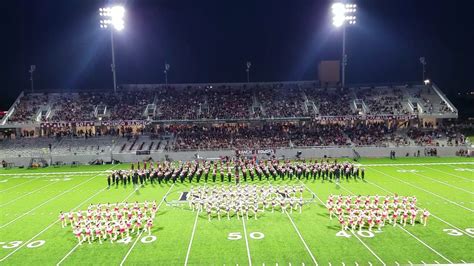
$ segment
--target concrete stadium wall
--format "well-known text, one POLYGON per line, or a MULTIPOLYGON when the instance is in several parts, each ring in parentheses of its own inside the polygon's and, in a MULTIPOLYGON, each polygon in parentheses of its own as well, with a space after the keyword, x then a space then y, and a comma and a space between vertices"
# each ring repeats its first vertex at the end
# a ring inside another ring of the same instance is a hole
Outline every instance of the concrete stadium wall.
MULTIPOLYGON (((101 159, 105 162, 110 162, 112 158, 122 162, 136 162, 151 158, 156 161, 163 160, 167 157, 171 160, 181 160, 185 161, 192 160, 196 160, 196 153, 200 159, 215 159, 221 156, 234 156, 236 151, 230 150, 222 150, 218 151, 199 151, 177 152, 158 152, 147 155, 137 155, 129 153, 122 153, 91 155, 78 154, 64 155, 46 155, 42 157, 48 162, 56 163, 57 162, 62 162, 69 165, 73 162, 78 162, 85 164, 97 159, 101 159)), ((342 148, 340 147, 327 147, 325 148, 312 148, 290 149, 277 149, 275 153, 277 158, 286 158, 290 159, 295 158, 299 150, 302 158, 320 158, 324 157, 333 158, 353 158, 353 147, 342 148)), ((419 150, 421 156, 423 156, 425 147, 419 146, 411 147, 356 147, 355 150, 359 153, 361 157, 389 157, 389 152, 393 149, 396 153, 397 157, 404 157, 408 152, 410 157, 419 150)), ((32 157, 4 157, 0 152, 0 161, 4 160, 8 163, 13 163, 17 166, 29 166, 32 157)), ((467 150, 467 147, 437 147, 438 156, 442 157, 455 156, 457 151, 463 148, 467 150)), ((262 159, 269 158, 264 153, 257 156, 262 159)))

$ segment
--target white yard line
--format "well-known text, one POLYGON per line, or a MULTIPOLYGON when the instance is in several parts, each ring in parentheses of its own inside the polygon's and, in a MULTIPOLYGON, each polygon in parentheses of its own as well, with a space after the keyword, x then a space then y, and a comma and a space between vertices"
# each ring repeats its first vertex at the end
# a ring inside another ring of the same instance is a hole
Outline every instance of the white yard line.
MULTIPOLYGON (((82 242, 81 240, 81 242, 77 244, 56 264, 58 266, 67 258, 79 247, 82 242)), ((138 187, 128 195, 121 203, 125 202, 129 198, 140 188, 138 187)))
MULTIPOLYGON (((440 253, 427 244, 423 241, 417 237, 401 226, 400 227, 397 223, 396 226, 397 227, 401 229, 408 234, 414 238, 419 242, 423 244, 424 246, 428 248, 435 253, 448 262, 452 264, 452 262, 440 253)), ((341 188, 350 193, 354 195, 355 195, 353 192, 347 189, 340 185, 339 185, 341 188)), ((352 231, 353 235, 356 235, 353 233, 352 231)))
POLYGON ((44 188, 52 185, 60 181, 54 181, 33 191, 27 193, 21 196, 15 198, 7 202, 0 205, 0 207, 1 207, 5 206, 22 198, 32 194, 44 188))
MULTIPOLYGON (((352 231, 352 233, 366 248, 366 249, 384 265, 386 265, 382 259, 368 246, 355 234, 352 231)), ((312 193, 321 203, 321 204, 325 205, 323 201, 305 184, 302 182, 299 183, 303 184, 306 188, 306 189, 312 193)))
MULTIPOLYGON (((124 257, 120 264, 120 266, 123 266, 127 258, 140 238, 143 232, 142 230, 141 233, 137 237, 133 244, 124 257)), ((168 191, 165 194, 157 207, 157 209, 156 214, 159 211, 162 204, 169 193, 174 186, 174 184, 172 184, 168 191)))
POLYGON ((472 195, 474 195, 474 192, 469 191, 459 187, 455 186, 443 181, 437 180, 439 179, 432 178, 428 176, 421 174, 413 172, 408 174, 413 174, 419 176, 433 181, 450 187, 464 192, 468 193, 472 195))
POLYGON ((314 265, 318 265, 318 264, 313 254, 309 248, 306 242, 303 238, 301 234, 293 220, 286 210, 285 211, 286 214, 293 226, 300 239, 303 243, 307 251, 311 257, 313 262, 316 264, 314 265))
POLYGON ((248 240, 246 227, 245 220, 242 216, 243 230, 244 228, 244 234, 246 245, 247 253, 249 264, 249 266, 252 266, 252 264, 250 252, 248 240))
POLYGON ((452 264, 453 262, 437 251, 423 241, 417 237, 401 226, 400 227, 397 223, 396 227, 400 228, 404 231, 410 235, 425 246, 445 260, 449 263, 452 264))
POLYGON ((403 180, 387 174, 381 171, 377 170, 373 168, 369 168, 384 175, 390 177, 399 181, 406 184, 416 188, 430 194, 442 199, 454 205, 462 208, 471 212, 474 212, 474 210, 471 209, 461 205, 444 197, 432 192, 425 189, 412 184, 403 180))
POLYGON ((57 266, 61 264, 64 260, 78 248, 83 241, 81 241, 81 242, 75 245, 61 260, 56 264, 57 266))
MULTIPOLYGON (((432 216, 436 219, 446 224, 447 225, 452 227, 462 232, 466 235, 472 238, 474 237, 473 235, 455 226, 439 217, 431 212, 431 216, 432 216)), ((367 183, 371 185, 375 186, 388 193, 393 195, 394 193, 373 182, 370 182, 366 180, 367 183)))
MULTIPOLYGON (((19 250, 19 249, 28 244, 33 240, 46 231, 53 226, 59 222, 59 220, 57 220, 45 228, 37 234, 28 240, 11 252, 1 259, 0 260, 1 263, 3 261, 12 255, 19 250)), ((104 191, 105 191, 106 187, 103 188, 90 197, 82 202, 77 206, 74 208, 72 209, 74 210, 78 208, 100 193, 104 191)))
POLYGON ((387 166, 415 166, 434 165, 473 165, 474 163, 474 162, 453 162, 449 163, 398 163, 400 164, 395 163, 377 164, 359 164, 359 165, 367 167, 387 166))
MULTIPOLYGON (((55 221, 42 230, 37 234, 12 251, 0 260, 1 263, 3 261, 12 255, 20 249, 31 242, 33 240, 48 230, 57 223, 60 221, 57 218, 55 221)), ((75 207, 72 209, 74 210, 78 208, 102 192, 106 190, 107 187, 105 187, 103 188, 79 204, 75 207)), ((110 170, 114 168, 115 166, 112 167, 107 170, 110 170)), ((100 175, 101 174, 98 174, 93 177, 96 177, 100 175)))
POLYGON ((423 166, 425 168, 436 171, 442 173, 452 176, 463 179, 463 180, 471 182, 474 182, 474 180, 472 179, 467 178, 457 175, 444 171, 436 169, 436 168, 431 167, 423 166))
POLYGON ((21 183, 14 186, 0 191, 0 193, 2 193, 10 190, 15 188, 19 186, 21 186, 25 184, 36 180, 37 179, 31 179, 33 180, 29 180, 21 183))
POLYGON ((196 216, 193 228, 192 233, 189 244, 188 248, 184 265, 187 266, 188 264, 189 255, 191 250, 192 243, 194 238, 194 236, 196 229, 198 219, 199 215, 199 211, 197 211, 196 214, 196 216))
POLYGON ((351 230, 350 231, 352 234, 353 235, 360 241, 361 244, 365 246, 367 250, 379 260, 382 264, 383 265, 385 266, 386 265, 384 261, 367 245, 351 230))
POLYGON ((61 193, 45 201, 44 202, 25 213, 24 213, 16 218, 5 224, 1 225, 0 224, 0 229, 1 229, 18 220, 32 212, 41 207, 61 196, 84 184, 90 181, 100 175, 101 174, 99 174, 88 179, 61 193))

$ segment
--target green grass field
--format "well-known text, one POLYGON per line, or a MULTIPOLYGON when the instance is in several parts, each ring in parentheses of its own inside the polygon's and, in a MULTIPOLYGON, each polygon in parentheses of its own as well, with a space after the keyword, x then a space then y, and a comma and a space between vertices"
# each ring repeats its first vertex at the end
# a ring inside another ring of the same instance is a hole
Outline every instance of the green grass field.
MULTIPOLYGON (((313 193, 318 197, 303 207, 302 213, 265 212, 258 220, 216 219, 209 222, 205 215, 199 215, 185 208, 162 204, 155 219, 152 235, 156 237, 134 237, 130 243, 97 243, 78 245, 70 228, 62 229, 57 217, 60 210, 85 209, 89 203, 161 201, 168 191, 167 201, 177 199, 182 191, 187 191, 191 185, 187 183, 168 184, 145 187, 135 191, 132 186, 106 189, 106 169, 128 169, 129 165, 66 167, 31 170, 23 169, 0 170, 0 265, 76 265, 80 264, 97 265, 250 265, 384 265, 474 263, 474 160, 466 158, 402 158, 397 160, 379 159, 364 159, 360 162, 366 169, 366 181, 343 181, 338 185, 332 182, 312 181, 302 181, 308 187, 304 197, 310 199, 313 193), (326 208, 318 199, 325 201, 330 193, 335 194, 389 195, 396 194, 418 197, 418 206, 428 209, 432 214, 426 227, 421 225, 402 227, 385 226, 380 233, 350 233, 345 236, 336 236, 340 229, 337 219, 330 220, 326 208)), ((267 184, 267 181, 256 182, 256 184, 267 184)), ((284 183, 299 183, 295 180, 284 183)))

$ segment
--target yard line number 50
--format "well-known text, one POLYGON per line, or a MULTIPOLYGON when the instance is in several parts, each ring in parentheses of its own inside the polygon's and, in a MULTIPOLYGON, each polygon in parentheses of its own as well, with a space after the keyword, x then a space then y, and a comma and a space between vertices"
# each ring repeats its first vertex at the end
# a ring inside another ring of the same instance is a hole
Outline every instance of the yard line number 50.
MULTIPOLYGON (((230 234, 229 232, 227 239, 230 240, 238 240, 242 239, 242 237, 241 232, 231 232, 230 234)), ((256 240, 260 240, 264 238, 265 236, 263 233, 259 232, 251 232, 250 234, 249 232, 249 237, 256 240)))

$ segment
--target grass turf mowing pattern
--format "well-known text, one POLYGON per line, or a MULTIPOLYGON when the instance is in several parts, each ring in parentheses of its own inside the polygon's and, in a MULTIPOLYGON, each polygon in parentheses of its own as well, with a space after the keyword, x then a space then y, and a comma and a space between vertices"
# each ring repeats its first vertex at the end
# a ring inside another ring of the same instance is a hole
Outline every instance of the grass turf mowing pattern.
MULTIPOLYGON (((70 228, 62 229, 57 219, 60 210, 68 211, 77 207, 84 209, 91 203, 99 203, 127 201, 161 200, 172 185, 150 186, 134 191, 131 186, 106 189, 105 172, 112 166, 88 166, 51 168, 34 170, 22 169, 0 170, 0 218, 0 227, 14 220, 0 230, 0 257, 2 265, 54 265, 70 253, 61 264, 67 265, 86 264, 120 264, 127 254, 126 265, 183 265, 188 254, 188 265, 249 265, 249 255, 253 265, 297 264, 313 265, 312 254, 320 265, 335 264, 375 264, 444 263, 474 262, 474 228, 474 198, 474 164, 472 159, 458 158, 401 158, 396 160, 378 159, 363 159, 360 163, 372 165, 366 167, 366 181, 342 181, 340 185, 330 182, 302 180, 306 186, 325 202, 329 194, 389 195, 395 193, 408 196, 417 195, 419 207, 426 208, 432 213, 426 228, 419 224, 403 228, 387 226, 370 238, 348 232, 349 237, 335 236, 340 230, 338 220, 329 220, 326 208, 316 199, 303 207, 303 212, 290 214, 296 229, 286 214, 278 211, 272 214, 267 211, 257 219, 245 220, 248 248, 245 239, 243 222, 233 217, 230 221, 224 216, 220 222, 215 218, 209 222, 205 213, 198 217, 191 247, 188 251, 196 214, 184 208, 163 204, 158 211, 152 232, 157 239, 149 243, 142 243, 134 234, 129 244, 94 243, 90 245, 86 243, 78 247, 70 228), (35 248, 29 248, 25 244, 43 239, 45 244, 35 248), (238 233, 242 239, 228 240, 229 233, 238 233), (249 235, 262 236, 256 232, 263 233, 263 239, 254 239, 249 235), (467 162, 463 164, 439 165, 435 163, 450 163, 467 162), (396 163, 403 165, 377 165, 396 163), (20 245, 10 241, 23 241, 20 245), (22 248, 6 248, 17 245, 22 248), (423 163, 427 165, 405 165, 423 163), (298 236, 297 229, 303 240, 298 236)), ((167 199, 178 199, 181 192, 188 190, 191 184, 176 184, 170 191, 167 199)), ((298 180, 270 182, 276 184, 298 184, 298 180)), ((128 169, 129 165, 120 165, 116 169, 128 169)), ((311 193, 308 189, 305 193, 305 198, 311 198, 311 193)), ((255 184, 266 185, 266 181, 254 181, 255 184)))

